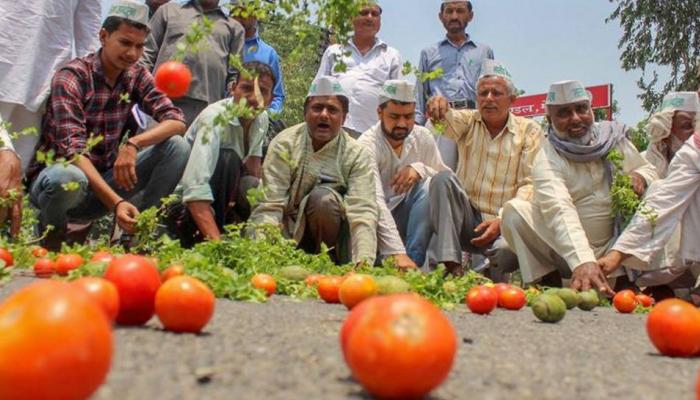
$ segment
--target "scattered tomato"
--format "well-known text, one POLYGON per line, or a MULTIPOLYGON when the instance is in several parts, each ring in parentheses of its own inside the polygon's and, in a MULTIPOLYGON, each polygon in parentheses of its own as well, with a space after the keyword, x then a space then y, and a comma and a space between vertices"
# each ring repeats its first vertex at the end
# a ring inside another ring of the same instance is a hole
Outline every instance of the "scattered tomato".
POLYGON ((504 291, 510 288, 511 288, 512 285, 505 283, 496 283, 493 287, 496 291, 499 296, 504 291))
POLYGON ((36 246, 32 248, 32 255, 37 258, 42 258, 47 256, 49 251, 45 248, 40 246, 36 246))
POLYGON ((187 66, 180 62, 174 61, 167 61, 158 67, 154 75, 156 88, 171 98, 178 98, 183 96, 188 92, 192 77, 191 72, 187 66))
POLYGON ((660 302, 653 308, 648 315, 646 326, 649 338, 662 355, 674 357, 687 357, 697 355, 700 351, 700 312, 694 305, 679 299, 668 299, 660 302))
POLYGON ((114 260, 108 265, 103 277, 112 282, 117 288, 119 294, 120 304, 119 311, 116 322, 123 325, 141 325, 146 323, 154 314, 155 296, 161 282, 158 270, 147 258, 141 256, 128 254, 114 260))
POLYGON ((165 282, 159 289, 156 295, 155 306, 156 314, 166 330, 176 332, 199 333, 209 321, 214 313, 215 303, 215 296, 209 287, 198 279, 187 276, 175 276, 165 282))
POLYGON ((642 294, 637 294, 636 297, 637 302, 644 307, 652 307, 655 303, 655 302, 654 298, 648 295, 642 294))
POLYGON ((37 260, 36 259, 33 269, 36 276, 40 278, 46 278, 52 276, 56 271, 55 262, 48 258, 41 258, 37 260))
POLYGON ((636 297, 635 293, 631 290, 623 290, 615 294, 613 298, 613 303, 618 312, 623 313, 630 313, 634 311, 638 303, 636 297))
POLYGON ((75 287, 68 283, 48 280, 43 280, 22 289, 0 304, 0 399, 85 399, 90 397, 104 381, 110 368, 113 351, 113 341, 110 323, 100 309, 75 287))
POLYGON ((306 285, 310 287, 315 287, 317 286, 319 281, 324 277, 324 275, 318 274, 310 274, 305 280, 306 285))
POLYGON ((90 261, 93 263, 109 263, 115 259, 116 257, 110 253, 106 251, 97 251, 92 256, 90 261))
POLYGON ((4 262, 4 267, 11 267, 14 265, 14 261, 12 253, 8 250, 3 248, 0 248, 0 260, 4 262))
POLYGON ((253 276, 251 280, 253 287, 263 290, 269 297, 275 293, 277 285, 275 279, 270 275, 262 273, 258 273, 253 276))
POLYGON ((319 280, 317 287, 317 291, 320 297, 327 303, 339 303, 340 301, 339 293, 340 287, 343 281, 343 278, 338 276, 327 276, 319 280))
POLYGON ((498 298, 498 306, 510 310, 519 310, 525 306, 527 299, 525 292, 521 289, 517 287, 511 286, 511 287, 504 289, 499 293, 498 298))
POLYGON ((488 314, 496 308, 498 301, 498 295, 495 288, 488 287, 483 285, 479 285, 470 289, 466 296, 465 300, 468 307, 473 313, 480 314, 488 314))
POLYGON ((354 274, 343 281, 339 289, 339 299, 349 310, 364 300, 377 294, 378 292, 378 287, 373 277, 363 274, 354 274))
POLYGON ((111 282, 105 279, 97 277, 84 277, 73 281, 73 285, 77 286, 81 290, 87 294, 105 313, 110 322, 114 322, 115 321, 119 311, 119 294, 116 286, 111 282))
POLYGON ((161 273, 161 282, 165 282, 170 279, 179 276, 185 275, 185 271, 184 266, 177 264, 173 264, 168 267, 163 271, 161 273))
POLYGON ((437 307, 427 300, 415 294, 398 294, 369 298, 359 307, 351 312, 348 318, 355 326, 347 332, 345 357, 355 379, 372 395, 379 398, 405 399, 414 398, 422 398, 446 379, 453 365, 457 344, 456 332, 447 318, 437 307), (356 311, 362 314, 359 320, 352 320, 352 314, 356 311))
POLYGON ((373 302, 362 302, 352 309, 352 310, 346 318, 341 327, 340 335, 341 349, 347 363, 347 344, 351 333, 354 329, 358 322, 362 319, 365 314, 365 310, 369 309, 373 302))
POLYGON ((84 262, 83 258, 77 254, 59 254, 55 262, 55 266, 56 272, 60 275, 66 275, 72 270, 79 268, 84 262))

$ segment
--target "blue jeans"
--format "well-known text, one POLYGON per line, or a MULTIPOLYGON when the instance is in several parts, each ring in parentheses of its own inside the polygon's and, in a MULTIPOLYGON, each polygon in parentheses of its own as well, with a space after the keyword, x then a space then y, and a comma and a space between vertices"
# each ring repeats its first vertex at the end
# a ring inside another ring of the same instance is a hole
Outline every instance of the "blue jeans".
MULTIPOLYGON (((110 212, 90 189, 87 177, 77 166, 56 164, 42 170, 30 185, 30 199, 33 205, 39 209, 39 221, 42 228, 51 225, 59 232, 65 231, 68 221, 90 222, 110 212), (79 186, 77 190, 65 191, 62 185, 75 181, 79 186)), ((134 205, 141 210, 154 206, 159 206, 161 199, 171 194, 181 177, 188 160, 190 147, 182 136, 174 136, 158 144, 147 148, 138 154, 136 164, 136 172, 138 181, 133 190, 129 191, 116 188, 112 168, 101 176, 117 194, 127 200, 138 198, 134 205)))
POLYGON ((429 179, 423 179, 415 184, 407 196, 392 212, 398 230, 401 237, 405 244, 407 254, 419 267, 424 264, 428 247, 432 234, 432 227, 430 215, 429 186, 429 179))

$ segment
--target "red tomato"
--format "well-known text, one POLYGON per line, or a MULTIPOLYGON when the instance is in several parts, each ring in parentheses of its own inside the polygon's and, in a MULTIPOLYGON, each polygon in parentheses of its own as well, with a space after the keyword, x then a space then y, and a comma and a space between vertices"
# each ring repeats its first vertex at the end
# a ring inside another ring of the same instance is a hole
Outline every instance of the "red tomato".
POLYGON ((648 315, 646 327, 649 338, 662 355, 675 357, 686 357, 697 355, 700 351, 700 311, 691 304, 679 299, 668 299, 660 302, 653 308, 648 315))
POLYGON ((498 306, 510 310, 519 310, 524 307, 527 301, 526 295, 524 291, 517 287, 512 287, 505 289, 499 294, 498 299, 498 306))
POLYGON ((83 277, 74 281, 73 284, 88 295, 105 313, 110 322, 114 322, 119 312, 119 294, 115 285, 111 282, 105 279, 97 277, 83 277))
POLYGON ((365 310, 371 306, 372 302, 363 302, 354 307, 343 323, 340 333, 341 348, 347 363, 347 343, 351 333, 354 329, 358 322, 362 319, 365 314, 365 310))
POLYGON ((637 302, 644 307, 652 307, 655 303, 655 301, 653 297, 643 294, 637 294, 636 297, 637 302))
POLYGON ((316 287, 321 279, 324 278, 324 275, 316 274, 310 274, 305 280, 306 285, 312 287, 310 286, 316 287))
POLYGON ((178 98, 184 96, 188 91, 192 78, 191 72, 187 66, 180 62, 174 61, 167 61, 159 66, 156 71, 154 76, 155 80, 156 88, 167 95, 172 98, 178 98))
POLYGON ((45 280, 33 284, 19 291, 0 304, 0 393, 0 399, 88 399, 104 381, 109 370, 113 351, 113 341, 110 323, 99 308, 71 284, 63 282, 45 280))
POLYGON ((199 333, 209 321, 214 313, 215 303, 215 296, 207 285, 195 278, 187 276, 179 276, 171 278, 161 286, 156 295, 155 307, 157 316, 165 328, 170 331, 176 332, 199 333))
POLYGON ((512 285, 505 283, 497 283, 492 287, 495 289, 499 296, 505 290, 511 288, 512 285))
POLYGON ((623 313, 630 313, 634 311, 638 303, 636 297, 635 293, 631 290, 623 290, 614 295, 613 303, 618 312, 623 313))
POLYGON ((185 271, 184 266, 177 264, 173 264, 168 267, 163 271, 161 273, 161 282, 165 282, 170 279, 179 276, 185 275, 185 271))
POLYGON ((338 293, 340 301, 349 309, 351 309, 364 300, 378 293, 378 287, 375 281, 371 276, 363 274, 354 274, 344 280, 340 286, 338 293))
POLYGON ((257 273, 251 278, 251 282, 252 286, 265 292, 267 296, 271 296, 275 293, 277 285, 275 279, 271 275, 262 273, 257 273))
POLYGON ((37 258, 41 258, 46 257, 47 253, 48 255, 48 250, 45 248, 39 246, 35 246, 32 250, 32 255, 37 258))
POLYGON ((346 342, 346 359, 355 379, 372 395, 379 398, 405 399, 422 398, 444 381, 450 372, 456 352, 457 340, 455 331, 448 319, 437 307, 425 299, 415 294, 399 294, 395 295, 373 297, 365 301, 366 306, 358 309, 363 315, 356 322, 348 334, 346 342))
POLYGON ((498 296, 496 289, 482 285, 471 288, 466 296, 465 300, 468 307, 473 313, 480 314, 488 314, 495 308, 498 302, 498 296))
POLYGON ((56 272, 60 275, 67 275, 69 271, 79 268, 84 262, 83 258, 77 254, 59 254, 56 260, 56 266, 55 264, 56 272))
POLYGON ((146 323, 154 314, 155 296, 161 282, 158 270, 149 260, 144 257, 136 255, 125 255, 110 262, 104 274, 104 278, 110 281, 117 287, 120 301, 120 307, 116 322, 123 325, 141 325, 146 323))
POLYGON ((327 276, 320 279, 317 286, 317 291, 320 297, 327 303, 339 303, 340 301, 339 293, 340 287, 343 282, 343 277, 335 276, 327 276))
POLYGON ((5 262, 4 263, 4 267, 12 267, 14 264, 13 256, 12 256, 11 252, 6 249, 0 248, 0 260, 5 262))
POLYGON ((115 259, 116 257, 110 253, 106 251, 99 251, 94 253, 90 261, 93 263, 99 263, 103 262, 105 263, 109 263, 115 259))
POLYGON ((45 258, 39 258, 35 263, 33 267, 35 275, 40 278, 44 278, 52 276, 56 272, 55 267, 55 263, 51 259, 45 258))

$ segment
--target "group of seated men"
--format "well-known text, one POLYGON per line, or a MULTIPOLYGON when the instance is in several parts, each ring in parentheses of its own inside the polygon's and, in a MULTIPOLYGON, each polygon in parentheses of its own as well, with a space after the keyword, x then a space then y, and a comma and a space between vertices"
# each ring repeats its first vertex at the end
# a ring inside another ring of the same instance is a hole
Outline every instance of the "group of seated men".
MULTIPOLYGON (((415 124, 416 107, 413 83, 393 79, 384 83, 377 110, 379 121, 355 140, 342 129, 350 105, 346 90, 335 77, 321 76, 313 80, 304 104, 304 121, 277 135, 263 158, 262 144, 270 122, 267 112, 276 82, 270 66, 255 61, 242 65, 246 71, 230 87, 230 97, 206 106, 187 130, 182 111, 156 89, 152 75, 139 62, 148 32, 146 23, 132 19, 145 11, 113 7, 100 32, 101 50, 71 62, 54 75, 38 148, 45 157, 34 159, 27 173, 29 199, 39 212, 39 229, 53 226, 44 243, 55 250, 67 239, 68 221, 89 221, 111 212, 125 234, 133 232, 138 211, 158 204, 174 191, 180 201, 168 210, 168 230, 187 247, 203 240, 219 240, 226 225, 241 222, 277 225, 305 251, 317 253, 326 245, 336 263, 370 264, 392 256, 397 267, 404 269, 445 264, 447 274, 463 275, 467 256, 483 255, 485 270, 494 280, 508 280, 508 274, 520 268, 524 282, 561 285, 564 278, 576 289, 594 288, 612 294, 614 278, 644 286, 683 284, 694 277, 700 250, 691 240, 700 230, 700 134, 695 133, 700 103, 696 92, 671 93, 649 123, 650 149, 641 155, 628 138, 626 126, 613 122, 595 122, 589 94, 578 80, 552 83, 546 101, 548 132, 537 122, 509 112, 518 92, 507 68, 497 61, 485 60, 477 85, 477 110, 452 110, 444 97, 431 97, 425 111, 432 122, 433 130, 415 124), (616 174, 628 175, 635 194, 644 198, 644 210, 653 210, 654 217, 639 212, 626 227, 613 211, 610 189, 616 174), (158 123, 138 135, 122 138, 123 126, 134 102, 158 123), (435 141, 435 132, 456 142, 459 161, 455 172, 444 164, 435 141), (249 200, 250 188, 262 193, 253 205, 249 200), (623 157, 620 164, 609 159, 613 150, 623 157), (46 158, 65 158, 70 163, 46 162, 46 158), (250 110, 241 112, 242 99, 250 110), (90 139, 99 133, 101 142, 90 139)), ((12 171, 19 170, 12 151, 0 151, 0 161, 12 171)), ((5 136, 1 150, 11 150, 11 141, 5 136)))

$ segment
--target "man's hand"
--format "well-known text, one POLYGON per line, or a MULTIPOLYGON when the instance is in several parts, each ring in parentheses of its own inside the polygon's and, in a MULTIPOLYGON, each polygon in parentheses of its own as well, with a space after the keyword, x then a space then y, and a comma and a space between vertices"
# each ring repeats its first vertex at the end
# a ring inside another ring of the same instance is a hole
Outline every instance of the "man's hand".
POLYGON ((413 167, 409 166, 405 166, 398 171, 393 178, 391 184, 393 190, 395 194, 402 194, 407 192, 411 190, 412 188, 421 178, 417 171, 413 167))
POLYGON ((477 247, 482 248, 489 246, 493 241, 497 239, 500 234, 500 218, 495 218, 488 221, 483 222, 474 229, 475 233, 479 233, 482 232, 480 236, 471 240, 472 244, 477 247))
POLYGON ((117 222, 122 229, 128 233, 134 233, 135 230, 136 218, 139 214, 138 209, 132 204, 128 202, 124 201, 119 203, 115 210, 117 222))
POLYGON ((133 190, 138 181, 136 170, 137 150, 132 146, 124 145, 119 148, 118 155, 114 165, 113 170, 116 185, 120 188, 129 191, 133 190))
POLYGON ((624 254, 616 250, 612 250, 598 260, 598 265, 602 268, 604 276, 609 276, 618 269, 621 265, 622 261, 626 258, 624 254))
POLYGON ((397 268, 401 270, 406 270, 415 269, 418 267, 413 260, 405 254, 396 254, 392 256, 393 258, 394 264, 397 268))
POLYGON ((577 266, 573 271, 571 283, 570 287, 575 290, 584 291, 590 290, 592 288, 597 289, 602 293, 613 296, 615 293, 609 285, 601 267, 596 262, 589 262, 577 266))
POLYGON ((439 121, 444 120, 449 109, 449 104, 448 100, 444 97, 440 96, 435 96, 430 98, 427 104, 426 108, 427 108, 426 112, 429 119, 439 121))
POLYGON ((15 237, 19 232, 21 227, 23 191, 22 182, 21 164, 19 159, 14 152, 5 150, 0 152, 0 199, 6 199, 11 195, 16 196, 15 200, 6 208, 0 207, 0 225, 4 224, 9 215, 10 223, 10 234, 15 237))
POLYGON ((634 191, 639 197, 643 196, 647 188, 647 184, 645 179, 639 174, 633 171, 630 175, 632 186, 634 191))

